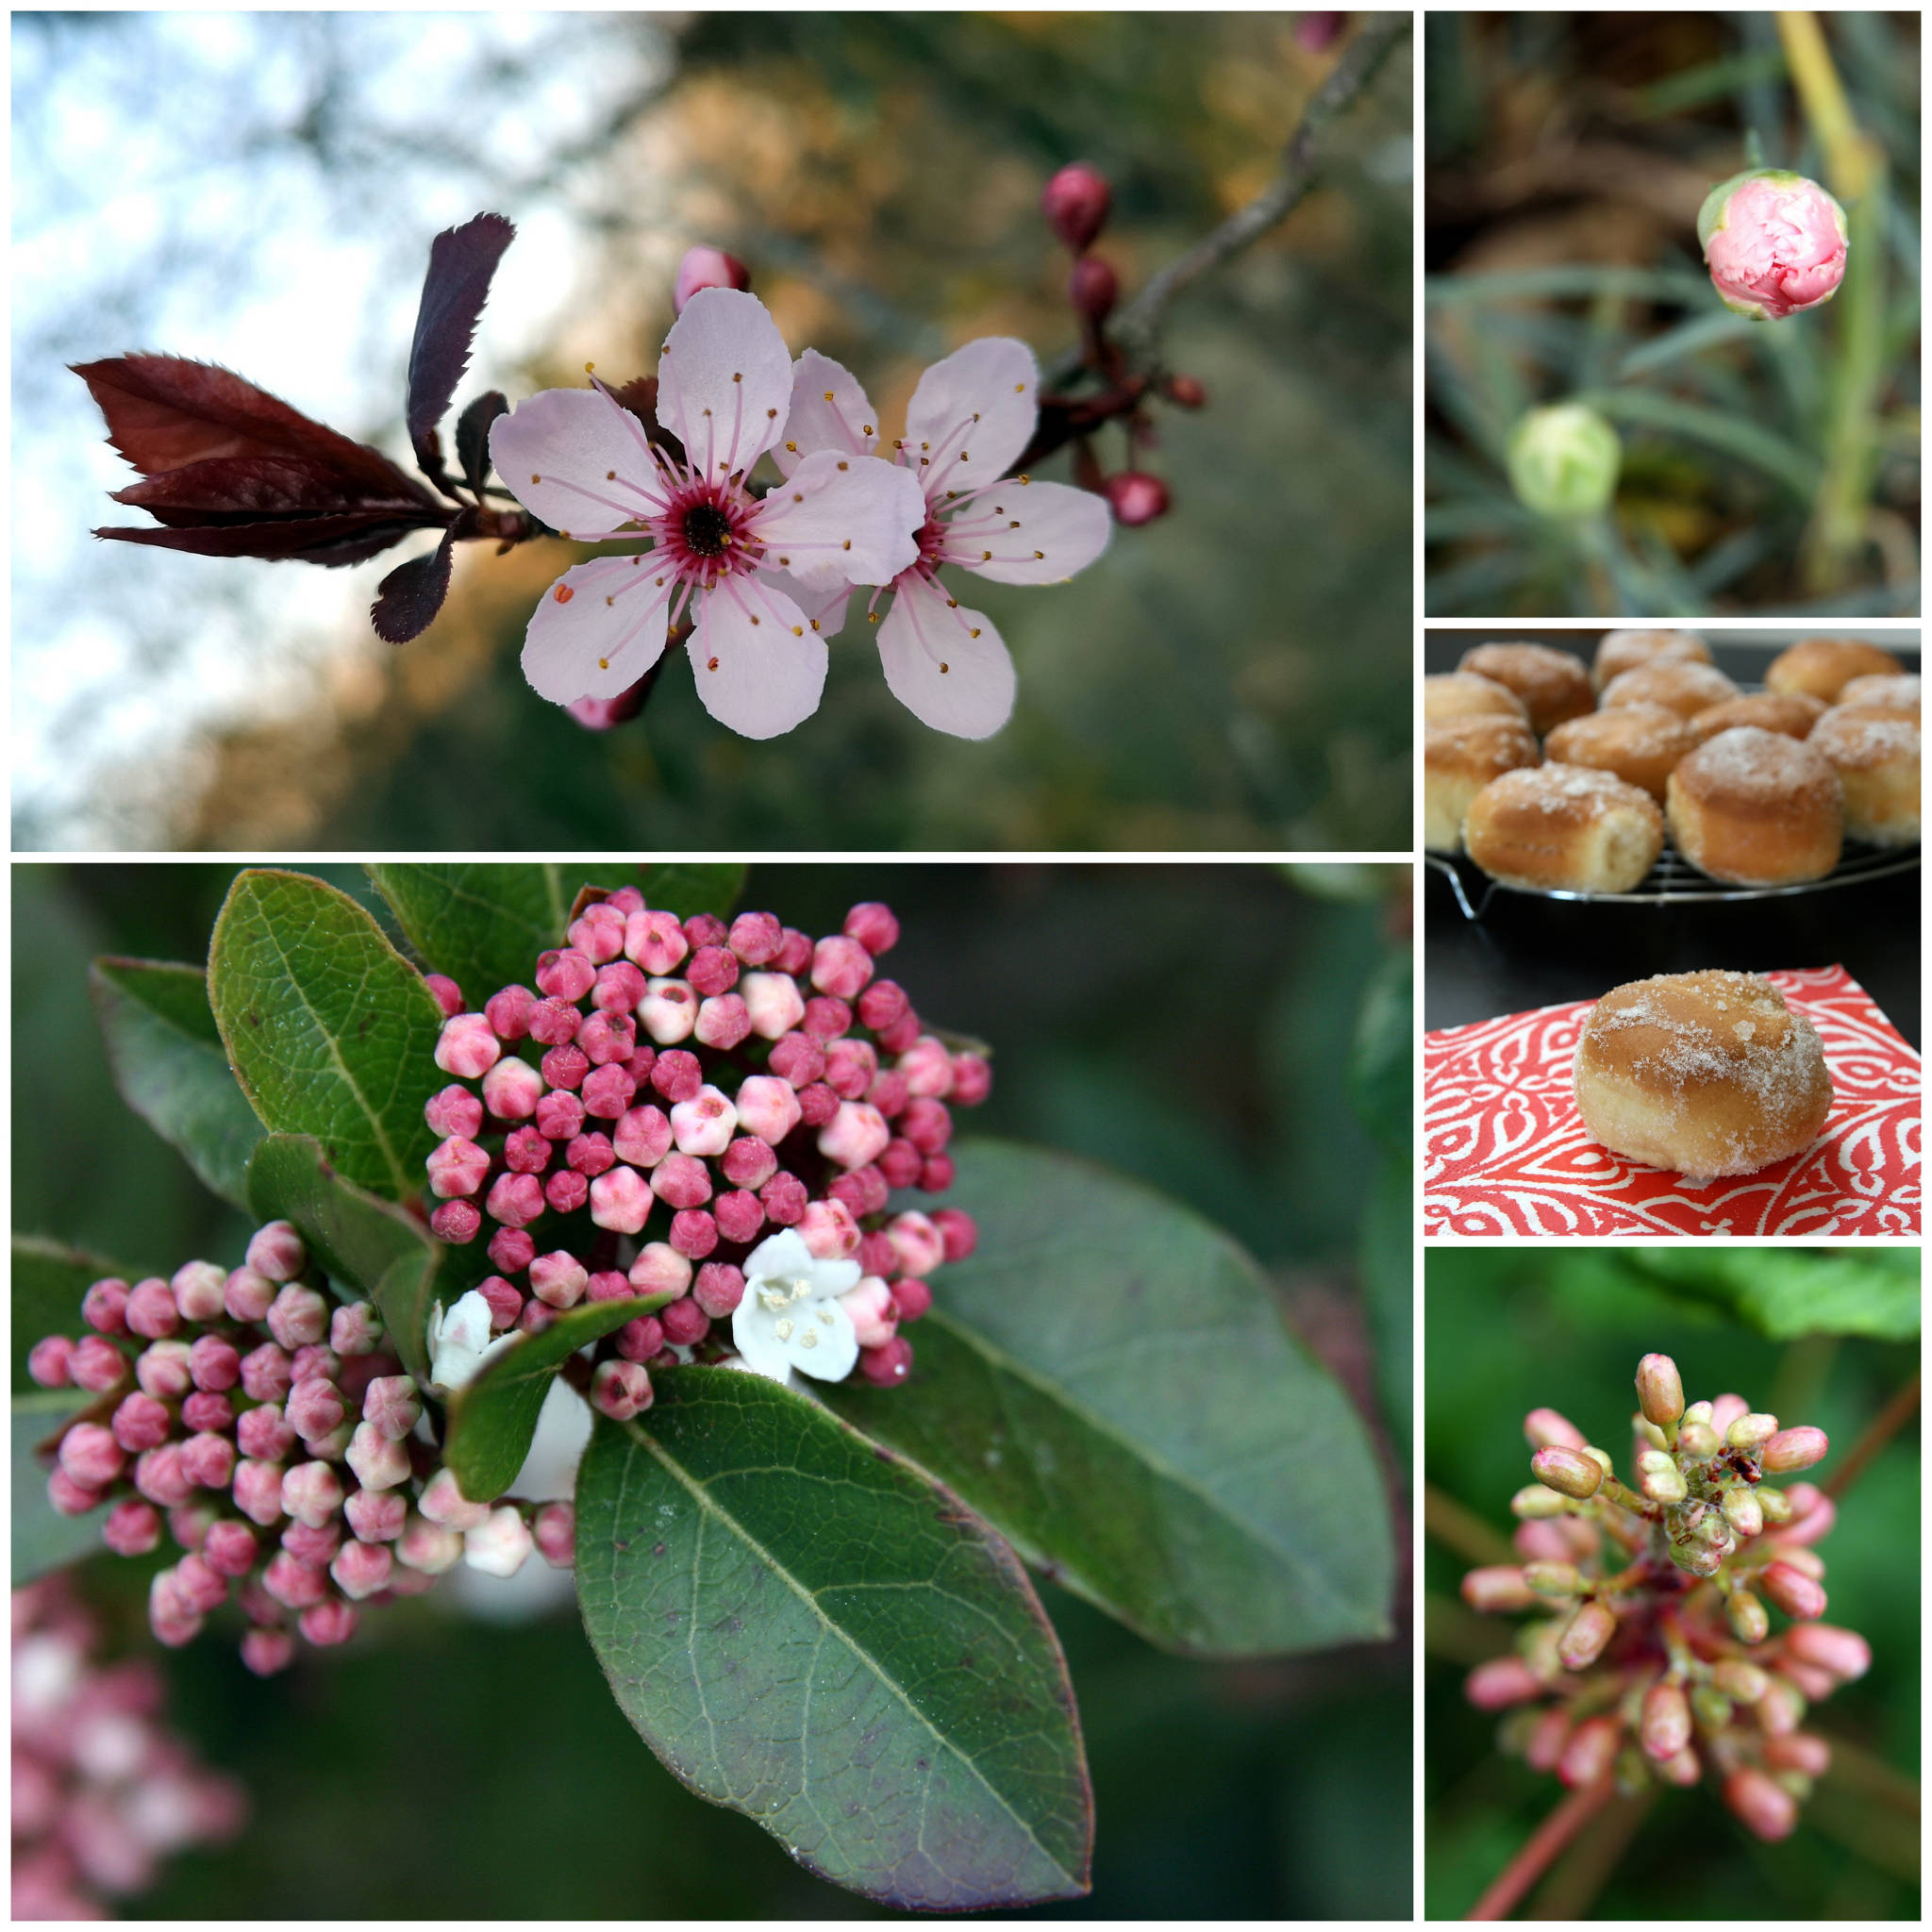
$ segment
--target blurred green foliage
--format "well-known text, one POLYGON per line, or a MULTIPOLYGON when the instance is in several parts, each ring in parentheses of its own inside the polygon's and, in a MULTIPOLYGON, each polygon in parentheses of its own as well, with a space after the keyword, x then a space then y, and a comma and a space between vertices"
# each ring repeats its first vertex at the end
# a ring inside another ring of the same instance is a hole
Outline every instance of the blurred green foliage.
MULTIPOLYGON (((934 1020, 995 1045, 995 1088, 973 1124, 1099 1158, 1170 1191, 1231 1229, 1277 1274, 1348 1285, 1375 1146, 1348 1107, 1349 1063, 1364 991, 1406 941, 1388 894, 1407 891, 1408 868, 1362 869, 1383 897, 1309 898, 1273 867, 960 865, 755 866, 741 900, 812 931, 833 930, 855 900, 885 898, 905 925, 889 968, 934 1020)), ((165 1656, 181 1724, 209 1759, 250 1784, 258 1816, 235 1848, 183 1857, 138 1909, 160 1917, 825 1917, 870 1910, 795 1869, 752 1824, 692 1799, 644 1751, 611 1702, 571 1609, 503 1628, 454 1615, 440 1595, 388 1608, 349 1649, 260 1684, 219 1640, 165 1656)), ((1100 1822, 1094 1894, 1058 1916, 1404 1918, 1409 1909, 1409 1814, 1411 1708, 1407 1639, 1291 1661, 1205 1666, 1162 1657, 1073 1599, 1047 1592, 1072 1666, 1094 1775, 1100 1822)), ((248 1231, 113 1094, 84 996, 85 962, 97 951, 198 959, 232 867, 16 866, 14 1203, 17 1225, 155 1266, 236 1251, 248 1231)), ((121 1604, 125 1641, 145 1645, 140 1565, 98 1559, 84 1586, 121 1604)), ((358 869, 324 865, 317 873, 377 908, 358 869)), ((1407 1197, 1378 1206, 1390 1222, 1407 1223, 1407 1197)))
POLYGON ((1907 613, 1919 608, 1919 17, 1850 11, 1821 16, 1853 116, 1883 158, 1874 186, 1855 198, 1802 114, 1772 13, 1434 14, 1427 23, 1425 598, 1432 614, 1683 616, 1729 611, 1907 613), (1766 161, 1821 178, 1849 204, 1853 229, 1846 279, 1833 303, 1779 324, 1755 324, 1724 310, 1704 269, 1693 225, 1704 192, 1742 166, 1754 137, 1766 161), (1583 401, 1614 423, 1624 441, 1623 477, 1608 513, 1567 521, 1536 516, 1512 493, 1503 466, 1509 431, 1533 406, 1583 401))
MULTIPOLYGON (((1818 1336, 1780 1345, 1677 1290, 1641 1249, 1544 1245, 1436 1251, 1426 1264, 1424 1473, 1430 1485, 1507 1540, 1509 1497, 1528 1477, 1522 1418, 1532 1407, 1553 1406, 1624 1461, 1637 1359, 1651 1350, 1674 1356, 1692 1401, 1732 1390, 1785 1420, 1824 1426, 1834 1450, 1816 1474, 1826 1483, 1871 1421, 1917 1372, 1918 1345, 1818 1336)), ((1821 1705, 1807 1724, 1840 1748, 1792 1839, 1772 1846, 1749 1838, 1708 1788, 1661 1793, 1586 1913, 1604 1919, 1650 1919, 1666 1898, 1672 1919, 1917 1918, 1916 1853, 1921 1681, 1919 1431, 1915 1415, 1857 1476, 1820 1551, 1828 1565, 1829 1619, 1864 1633, 1874 1651, 1872 1673, 1821 1705)), ((1460 1605, 1457 1585, 1475 1557, 1429 1536, 1424 1553, 1428 1661, 1424 1675, 1425 1913, 1459 1918, 1564 1794, 1559 1783, 1494 1750, 1495 1717, 1470 1708, 1460 1688, 1469 1666, 1502 1650, 1518 1618, 1476 1618, 1460 1605)), ((1728 1257, 1774 1266, 1788 1257, 1845 1274, 1889 1277, 1899 1254, 1725 1248, 1728 1257)))

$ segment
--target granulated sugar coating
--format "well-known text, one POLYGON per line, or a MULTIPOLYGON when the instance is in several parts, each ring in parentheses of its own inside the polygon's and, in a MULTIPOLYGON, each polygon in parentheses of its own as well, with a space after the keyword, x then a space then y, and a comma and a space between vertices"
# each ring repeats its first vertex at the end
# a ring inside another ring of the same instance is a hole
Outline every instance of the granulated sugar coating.
POLYGON ((1830 709, 1813 733, 1811 743, 1838 769, 1869 770, 1897 759, 1918 760, 1921 730, 1915 716, 1875 707, 1845 706, 1830 709))
POLYGON ((1818 1035, 1807 1020, 1790 1011, 1779 992, 1762 977, 1713 970, 1638 981, 1605 995, 1584 1024, 1575 1065, 1576 1101, 1587 1127, 1612 1152, 1692 1177, 1749 1174, 1809 1146, 1829 1110, 1832 1090, 1818 1035))
POLYGON ((1782 807, 1786 801, 1803 796, 1830 797, 1836 790, 1829 763, 1804 741, 1756 726, 1736 726, 1710 738, 1676 773, 1681 784, 1698 799, 1721 799, 1726 808, 1782 807))

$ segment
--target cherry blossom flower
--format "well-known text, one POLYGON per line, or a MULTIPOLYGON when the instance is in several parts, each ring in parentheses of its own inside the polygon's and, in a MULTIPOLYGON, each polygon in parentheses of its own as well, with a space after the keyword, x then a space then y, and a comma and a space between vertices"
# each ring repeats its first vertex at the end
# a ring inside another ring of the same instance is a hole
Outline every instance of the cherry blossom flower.
POLYGON ((732 1318, 733 1340, 746 1368, 774 1380, 789 1381, 794 1369, 828 1382, 845 1379, 857 1363, 859 1346, 851 1315, 837 1298, 858 1286, 862 1273, 857 1260, 815 1257, 799 1232, 789 1227, 764 1241, 744 1261, 745 1291, 732 1318))
POLYGON ((747 486, 752 467, 786 432, 791 388, 790 358, 774 323, 754 295, 726 288, 702 288, 691 296, 665 341, 658 374, 658 418, 685 446, 681 462, 647 441, 642 424, 601 387, 540 391, 493 425, 490 446, 496 470, 524 506, 574 541, 595 542, 649 534, 650 552, 598 559, 572 567, 546 592, 529 624, 521 664, 536 691, 558 705, 614 698, 636 683, 662 656, 669 627, 690 613, 696 624, 688 646, 700 699, 718 721, 746 737, 766 738, 792 729, 818 708, 828 659, 819 611, 856 583, 883 584, 917 559, 916 531, 924 514, 916 485, 889 463, 828 449, 810 460, 788 465, 786 482, 760 499, 747 486))
MULTIPOLYGON (((991 620, 950 595, 937 574, 947 563, 1001 584, 1040 585, 1062 582, 1095 559, 1107 546, 1112 524, 1105 498, 1067 486, 1004 475, 1030 441, 1037 419, 1038 368, 1030 349, 1017 339, 982 337, 925 370, 908 405, 905 436, 892 444, 892 462, 916 478, 924 503, 916 554, 891 576, 892 606, 879 625, 878 642, 888 687, 924 724, 968 740, 990 737, 1005 724, 1012 709, 1016 679, 1010 657, 991 620)), ((808 349, 797 363, 787 428, 772 452, 780 469, 795 479, 834 451, 853 458, 878 449, 877 417, 860 384, 839 363, 808 349)), ((836 604, 819 619, 827 635, 836 635, 843 618, 836 604)))

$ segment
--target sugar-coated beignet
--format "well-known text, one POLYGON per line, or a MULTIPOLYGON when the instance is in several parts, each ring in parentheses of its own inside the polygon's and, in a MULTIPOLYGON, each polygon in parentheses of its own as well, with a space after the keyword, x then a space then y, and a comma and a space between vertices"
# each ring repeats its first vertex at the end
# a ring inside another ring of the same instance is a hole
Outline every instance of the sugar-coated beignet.
POLYGON ((1596 893, 1624 893, 1638 884, 1656 862, 1665 839, 1663 817, 1651 794, 1608 772, 1577 765, 1549 764, 1505 774, 1485 786, 1470 802, 1462 832, 1470 858, 1491 876, 1510 886, 1596 893))
POLYGON ((1465 653, 1458 667, 1503 684, 1522 699, 1528 710, 1532 726, 1541 737, 1569 718, 1586 713, 1596 708, 1589 673, 1580 659, 1568 651, 1533 643, 1485 642, 1465 653))
POLYGON ((1462 850, 1462 824, 1472 798, 1493 778, 1515 768, 1537 765, 1541 758, 1535 736, 1524 722, 1499 716, 1476 716, 1425 729, 1424 739, 1424 841, 1425 849, 1452 854, 1462 850))
POLYGON ((1750 725, 1724 730, 1680 762, 1667 782, 1666 809, 1672 839, 1687 862, 1708 876, 1730 884, 1784 885, 1824 877, 1840 861, 1843 826, 1840 784, 1831 763, 1810 743, 1750 725))

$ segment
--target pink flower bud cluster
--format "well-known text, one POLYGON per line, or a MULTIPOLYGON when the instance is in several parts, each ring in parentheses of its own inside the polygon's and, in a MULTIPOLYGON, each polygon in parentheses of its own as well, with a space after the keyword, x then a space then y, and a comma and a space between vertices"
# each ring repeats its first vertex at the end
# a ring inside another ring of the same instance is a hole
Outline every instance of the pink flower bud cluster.
POLYGON ((45 1337, 29 1353, 33 1380, 93 1398, 59 1434, 47 1490, 55 1509, 76 1516, 105 1507, 102 1539, 117 1555, 141 1557, 169 1542, 182 1553, 150 1582, 149 1618, 155 1636, 170 1647, 189 1643, 217 1609, 233 1599, 250 1625, 240 1647, 249 1668, 267 1675, 292 1661, 297 1635, 316 1646, 344 1642, 356 1632, 359 1605, 422 1592, 458 1559, 504 1574, 534 1546, 559 1567, 570 1562, 569 1505, 469 1504, 422 1432, 423 1391, 385 1346, 381 1321, 368 1302, 341 1298, 310 1264, 299 1233, 283 1221, 258 1229, 239 1268, 191 1260, 168 1279, 95 1281, 81 1306, 89 1335, 45 1337))
POLYGON ((972 1251, 976 1230, 963 1211, 888 1211, 894 1189, 942 1192, 953 1181, 951 1107, 982 1101, 991 1075, 983 1057, 951 1050, 924 1028, 902 988, 876 975, 875 959, 898 941, 898 922, 882 904, 853 907, 840 933, 814 940, 766 912, 678 919, 627 888, 585 907, 560 948, 541 956, 531 987, 510 986, 445 1021, 436 1062, 451 1079, 425 1109, 441 1141, 427 1159, 433 1230, 452 1245, 486 1241, 491 1273, 479 1281, 496 1330, 539 1329, 579 1302, 669 1293, 670 1304, 627 1324, 603 1345, 591 1399, 610 1413, 633 1414, 649 1401, 648 1379, 613 1367, 722 1356, 745 1284, 744 1260, 766 1237, 794 1226, 818 1258, 855 1258, 874 1286, 858 1310, 859 1372, 885 1386, 906 1378, 912 1349, 898 1328, 926 1312, 931 1271, 972 1251))
POLYGON ((1857 1633, 1825 1624, 1824 1564, 1812 1548, 1835 1522, 1833 1502, 1808 1482, 1774 1489, 1763 1479, 1811 1468, 1829 1448, 1823 1430, 1781 1425, 1733 1393, 1686 1406, 1675 1363, 1656 1354, 1639 1363, 1630 1483, 1616 1477, 1611 1457, 1554 1409, 1534 1409, 1524 1421, 1533 1481, 1514 1497, 1516 1563, 1480 1567, 1463 1577, 1462 1597, 1478 1612, 1533 1612, 1511 1651, 1475 1668, 1464 1688, 1476 1707, 1504 1712, 1500 1746, 1580 1790, 1610 1774, 1626 1793, 1654 1782, 1689 1787, 1709 1774, 1734 1814, 1759 1839, 1784 1838, 1830 1756, 1825 1740, 1800 1728, 1808 1707, 1870 1668, 1870 1648, 1857 1633), (1771 1609, 1792 1621, 1774 1636, 1771 1609))
POLYGON ((240 1829, 247 1808, 240 1786, 207 1770, 162 1720, 163 1682, 151 1662, 138 1658, 108 1665, 99 1659, 100 1632, 58 1578, 13 1591, 11 1667, 12 1914, 16 1921, 106 1917, 108 1898, 132 1896, 152 1887, 163 1859, 186 1847, 226 1840, 240 1829))

